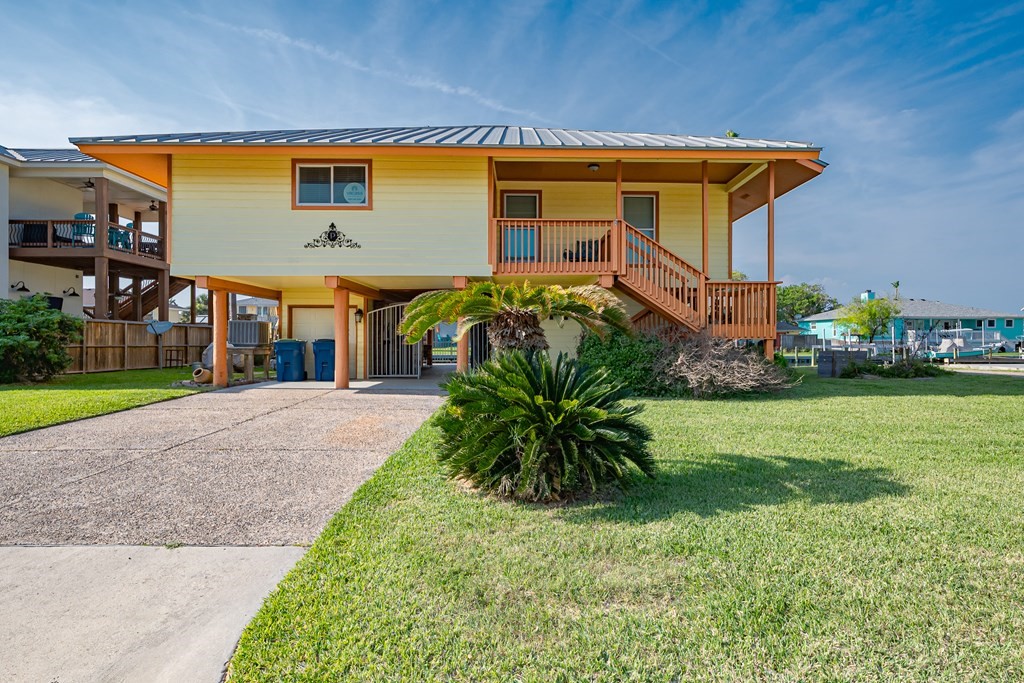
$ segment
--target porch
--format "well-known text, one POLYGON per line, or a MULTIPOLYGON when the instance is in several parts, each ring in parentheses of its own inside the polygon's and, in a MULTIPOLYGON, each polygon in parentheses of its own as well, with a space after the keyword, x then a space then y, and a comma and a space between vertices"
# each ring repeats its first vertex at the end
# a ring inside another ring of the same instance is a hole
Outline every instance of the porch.
POLYGON ((710 328, 715 335, 735 339, 761 339, 771 348, 776 328, 774 263, 775 199, 819 174, 823 166, 798 159, 717 161, 697 158, 681 161, 596 160, 592 162, 490 159, 488 250, 495 280, 531 279, 536 282, 594 282, 621 291, 643 307, 633 318, 640 327, 681 326, 694 330, 710 328), (762 207, 767 207, 766 280, 732 282, 733 222, 762 207))

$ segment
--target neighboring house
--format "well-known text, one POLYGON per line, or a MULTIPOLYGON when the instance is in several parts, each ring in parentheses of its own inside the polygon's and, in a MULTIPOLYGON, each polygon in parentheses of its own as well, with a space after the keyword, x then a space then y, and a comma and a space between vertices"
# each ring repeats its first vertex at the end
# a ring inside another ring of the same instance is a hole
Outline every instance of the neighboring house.
MULTIPOLYGON (((190 308, 175 305, 172 300, 169 304, 164 318, 160 318, 160 312, 158 308, 151 310, 143 315, 142 321, 149 321, 163 319, 173 322, 187 321, 190 308)), ((93 309, 95 305, 95 288, 85 288, 82 293, 82 306, 87 310, 93 309)))
POLYGON ((44 293, 69 314, 102 318, 141 319, 144 312, 165 305, 169 297, 191 284, 189 280, 170 278, 166 249, 166 191, 161 185, 98 160, 75 149, 12 149, 0 146, 0 218, 7 227, 9 242, 0 259, 4 298, 44 293), (96 276, 101 301, 83 306, 83 276, 96 276), (143 229, 144 221, 157 222, 157 229, 143 229))
MULTIPOLYGON (((469 126, 112 136, 72 139, 84 152, 170 189, 171 275, 191 279, 211 291, 216 355, 225 360, 227 297, 230 292, 280 301, 283 337, 338 339, 336 386, 347 386, 349 379, 405 373, 409 350, 394 334, 402 303, 426 290, 465 287, 470 280, 601 285, 615 290, 640 327, 665 322, 730 338, 762 340, 771 355, 776 335, 774 252, 775 199, 821 174, 820 149, 809 143, 738 138, 603 132, 504 126, 469 126), (767 205, 767 282, 732 282, 733 222, 767 205)), ((553 350, 573 350, 579 330, 550 321, 545 327, 553 350)), ((460 366, 465 367, 471 355, 469 334, 459 346, 460 366)), ((221 362, 214 381, 226 382, 226 362, 221 362)))
MULTIPOLYGON (((894 319, 895 335, 898 342, 916 342, 927 334, 931 343, 936 344, 940 342, 940 333, 950 330, 972 331, 971 337, 981 342, 992 343, 1007 342, 1007 349, 1018 346, 1024 333, 1024 314, 1003 312, 924 299, 900 298, 898 302, 901 313, 894 319)), ((821 340, 845 340, 848 332, 838 321, 845 313, 845 307, 807 317, 800 320, 800 325, 805 331, 821 340)), ((883 341, 890 339, 893 333, 891 327, 878 337, 883 341)), ((861 294, 862 298, 874 298, 874 293, 869 290, 861 294)))
POLYGON ((278 301, 256 297, 237 298, 236 307, 237 314, 248 316, 254 316, 254 320, 275 322, 278 318, 278 301))

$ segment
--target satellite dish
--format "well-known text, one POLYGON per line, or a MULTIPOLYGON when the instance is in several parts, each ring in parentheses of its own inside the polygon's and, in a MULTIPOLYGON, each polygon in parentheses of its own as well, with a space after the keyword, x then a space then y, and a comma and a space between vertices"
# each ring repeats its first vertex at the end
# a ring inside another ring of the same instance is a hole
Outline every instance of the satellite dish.
POLYGON ((152 321, 147 326, 147 331, 158 336, 163 334, 173 328, 174 323, 169 321, 152 321))

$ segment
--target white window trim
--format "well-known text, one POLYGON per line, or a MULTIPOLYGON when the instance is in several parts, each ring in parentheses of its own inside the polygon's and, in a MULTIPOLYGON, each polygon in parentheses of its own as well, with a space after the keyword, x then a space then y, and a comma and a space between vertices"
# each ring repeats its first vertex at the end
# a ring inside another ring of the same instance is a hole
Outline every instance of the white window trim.
POLYGON ((371 165, 367 162, 345 161, 326 161, 321 163, 313 162, 295 162, 294 185, 294 206, 302 208, 350 208, 367 209, 372 207, 371 165), (358 204, 352 203, 334 203, 334 180, 333 171, 335 167, 360 167, 364 169, 366 192, 366 196, 363 203, 358 204), (327 203, 300 202, 300 177, 302 168, 331 168, 330 192, 332 201, 327 203))

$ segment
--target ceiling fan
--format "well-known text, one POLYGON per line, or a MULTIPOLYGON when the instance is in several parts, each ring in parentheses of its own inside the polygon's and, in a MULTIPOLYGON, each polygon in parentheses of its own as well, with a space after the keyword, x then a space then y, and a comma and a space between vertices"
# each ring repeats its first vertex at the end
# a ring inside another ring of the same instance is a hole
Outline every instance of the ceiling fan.
POLYGON ((149 210, 152 211, 157 211, 159 208, 155 200, 151 200, 151 205, 150 203, 149 210))
POLYGON ((92 189, 95 187, 95 183, 91 179, 86 179, 81 189, 85 190, 92 189))

